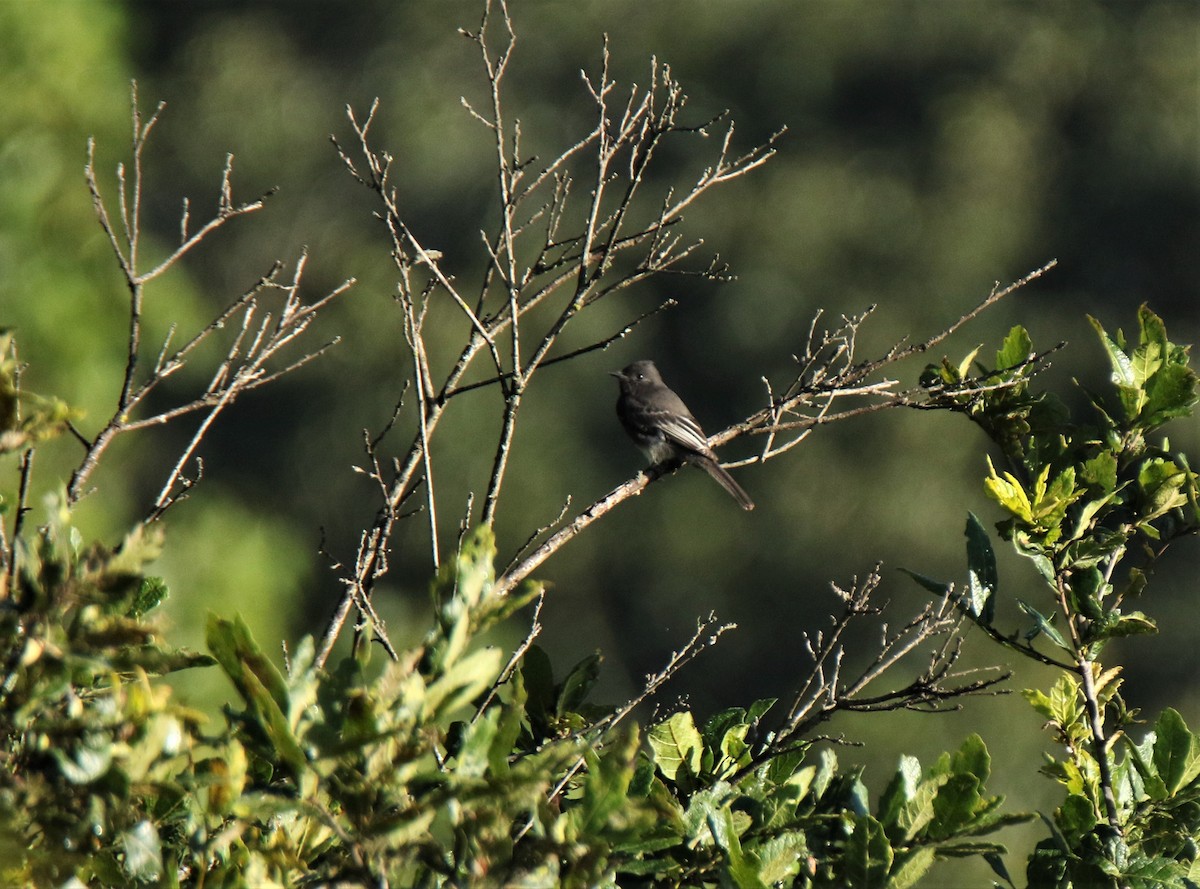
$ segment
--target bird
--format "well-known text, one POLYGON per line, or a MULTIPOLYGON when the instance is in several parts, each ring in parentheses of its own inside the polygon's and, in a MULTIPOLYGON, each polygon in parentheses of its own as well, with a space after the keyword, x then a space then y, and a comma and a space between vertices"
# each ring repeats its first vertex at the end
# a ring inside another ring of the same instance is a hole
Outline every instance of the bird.
POLYGON ((653 464, 674 460, 690 463, 702 469, 721 485, 745 510, 752 510, 755 504, 742 487, 721 467, 704 431, 680 397, 666 385, 654 363, 648 360, 638 360, 618 372, 610 372, 618 381, 621 392, 615 407, 623 428, 653 464))

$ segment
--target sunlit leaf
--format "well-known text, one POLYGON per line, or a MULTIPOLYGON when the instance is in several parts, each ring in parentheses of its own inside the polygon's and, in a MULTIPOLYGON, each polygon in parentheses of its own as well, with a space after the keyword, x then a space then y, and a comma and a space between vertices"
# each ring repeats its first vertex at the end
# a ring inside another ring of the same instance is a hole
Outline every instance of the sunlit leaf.
POLYGON ((693 776, 699 774, 703 745, 702 737, 696 727, 691 712, 686 710, 674 714, 666 720, 655 725, 648 733, 648 740, 660 772, 669 780, 676 780, 681 769, 693 776))
POLYGON ((998 370, 1003 370, 1013 368, 1028 360, 1033 353, 1033 346, 1031 338, 1025 328, 1020 325, 1016 325, 1010 329, 996 355, 996 366, 998 370))
POLYGON ((1172 708, 1165 708, 1154 726, 1156 738, 1153 749, 1153 763, 1169 794, 1174 794, 1200 777, 1200 737, 1190 732, 1180 714, 1172 708))

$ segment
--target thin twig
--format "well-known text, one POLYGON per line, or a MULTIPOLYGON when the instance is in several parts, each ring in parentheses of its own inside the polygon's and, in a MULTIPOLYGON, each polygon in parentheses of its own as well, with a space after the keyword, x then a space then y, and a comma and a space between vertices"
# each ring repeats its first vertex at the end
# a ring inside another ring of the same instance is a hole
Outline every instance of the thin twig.
MULTIPOLYGON (((718 625, 715 613, 711 613, 698 621, 696 631, 682 647, 672 652, 666 665, 657 672, 647 676, 642 691, 608 715, 587 726, 580 734, 588 739, 589 748, 596 745, 631 714, 635 709, 657 693, 675 674, 706 650, 716 644, 723 634, 737 627, 734 623, 718 625)), ((586 756, 580 756, 551 790, 546 798, 552 803, 567 787, 586 762, 586 756)), ((517 842, 528 832, 533 823, 532 818, 516 835, 517 842)))
POLYGON ((494 148, 499 211, 493 233, 484 238, 484 271, 478 296, 469 300, 447 268, 447 257, 426 247, 401 213, 395 186, 393 157, 373 146, 372 125, 380 108, 377 100, 363 118, 346 109, 356 143, 352 153, 332 139, 349 174, 376 194, 397 272, 397 290, 417 393, 414 437, 400 457, 371 527, 362 534, 352 574, 343 578, 343 594, 324 633, 317 664, 322 664, 352 609, 351 600, 366 602, 385 573, 399 506, 423 481, 432 564, 440 561, 433 443, 450 401, 462 393, 494 385, 500 386, 498 435, 484 496, 481 521, 493 525, 500 505, 524 399, 534 375, 545 367, 603 349, 627 335, 641 321, 674 303, 669 299, 616 333, 551 357, 564 332, 588 309, 655 274, 684 273, 719 280, 727 271, 717 258, 695 269, 684 266, 698 247, 673 234, 685 211, 709 191, 756 168, 773 153, 772 142, 739 155, 732 151, 732 130, 726 132, 715 160, 689 189, 669 192, 651 222, 632 225, 657 147, 670 138, 705 135, 714 118, 697 125, 681 122, 686 98, 667 67, 652 61, 650 83, 617 101, 607 45, 602 47, 599 74, 582 78, 593 106, 594 125, 544 165, 522 155, 522 129, 505 106, 505 76, 518 45, 506 3, 487 2, 478 30, 461 32, 477 44, 488 94, 484 111, 464 100, 468 113, 484 125, 494 148), (468 320, 466 337, 438 385, 432 371, 448 363, 436 360, 425 323, 431 301, 447 298, 468 320), (577 231, 560 232, 579 171, 592 183, 577 231), (482 356, 492 364, 481 380, 463 383, 482 356), (564 301, 548 314, 534 312, 560 293, 564 301))
POLYGON ((141 269, 142 209, 146 186, 145 153, 151 133, 166 106, 160 102, 148 120, 140 112, 136 82, 131 86, 132 173, 128 175, 124 164, 117 165, 117 224, 100 189, 95 167, 95 140, 89 140, 85 177, 99 224, 109 240, 130 294, 125 370, 113 410, 100 429, 90 438, 71 425, 71 430, 84 446, 84 456, 67 483, 67 505, 73 505, 90 491, 89 481, 112 442, 126 433, 165 424, 192 413, 208 411, 171 470, 144 521, 158 520, 171 505, 182 500, 201 475, 186 479, 184 473, 218 415, 244 393, 268 384, 306 365, 336 343, 335 339, 294 359, 278 364, 282 350, 300 337, 322 309, 353 286, 353 278, 311 303, 303 303, 298 292, 308 254, 302 252, 289 285, 276 280, 283 266, 277 262, 257 283, 235 299, 180 347, 170 350, 177 331, 175 325, 155 352, 149 371, 144 371, 142 334, 147 284, 174 268, 181 259, 227 222, 263 208, 266 197, 240 205, 234 201, 232 182, 233 156, 226 155, 215 215, 193 230, 190 201, 183 199, 180 223, 180 244, 147 272, 141 269), (235 332, 203 393, 139 416, 151 392, 184 367, 200 345, 218 338, 228 324, 235 332), (281 292, 284 300, 277 316, 259 312, 261 298, 269 292, 281 292))
MULTIPOLYGON (((27 448, 22 453, 20 461, 18 491, 13 518, 13 527, 8 539, 4 544, 4 562, 5 572, 3 589, 0 589, 0 602, 17 595, 16 579, 17 575, 19 548, 19 541, 23 532, 25 519, 29 511, 27 503, 35 453, 35 449, 27 448)), ((3 525, 0 521, 0 538, 3 538, 3 525)))

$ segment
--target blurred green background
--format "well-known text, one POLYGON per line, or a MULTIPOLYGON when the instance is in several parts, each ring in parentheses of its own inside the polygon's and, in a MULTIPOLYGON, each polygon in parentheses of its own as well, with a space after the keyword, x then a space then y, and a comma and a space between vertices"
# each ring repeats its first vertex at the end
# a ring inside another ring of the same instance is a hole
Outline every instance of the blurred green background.
MULTIPOLYGON (((548 370, 528 396, 499 532, 504 559, 569 496, 577 510, 637 470, 642 459, 617 426, 610 369, 651 357, 711 432, 760 406, 764 375, 781 384, 817 309, 832 319, 878 304, 859 341, 862 358, 942 329, 990 291, 1055 257, 1059 268, 975 321, 944 347, 957 360, 981 342, 988 356, 1012 323, 1026 324, 1040 348, 1068 340, 1044 381, 1067 392, 1102 386, 1107 374, 1084 313, 1128 331, 1143 300, 1163 316, 1177 343, 1200 337, 1200 8, 1189 2, 677 2, 512 0, 518 42, 509 81, 509 115, 522 119, 526 149, 547 158, 585 133, 591 108, 578 71, 597 70, 602 34, 609 35, 617 80, 645 84, 652 56, 671 65, 697 122, 728 108, 742 149, 787 126, 778 157, 752 175, 714 193, 687 218, 686 231, 730 263, 738 280, 715 287, 673 277, 627 292, 564 347, 603 335, 670 295, 682 303, 609 351, 548 370)), ((0 2, 0 322, 16 327, 31 391, 59 394, 88 412, 80 426, 92 434, 114 401, 123 361, 126 295, 106 241, 94 219, 82 175, 87 136, 95 135, 102 188, 114 195, 113 168, 127 153, 129 79, 139 80, 143 108, 168 103, 147 155, 146 223, 160 246, 174 242, 183 195, 197 221, 214 206, 225 152, 235 154, 234 197, 246 201, 278 185, 264 212, 235 222, 147 295, 150 327, 195 327, 279 260, 309 248, 308 293, 315 297, 353 275, 361 282, 315 332, 344 342, 316 365, 240 401, 207 442, 203 487, 170 514, 164 560, 175 640, 200 647, 206 610, 243 612, 266 649, 322 628, 341 589, 317 546, 350 560, 359 530, 374 516, 374 491, 350 466, 361 460, 361 429, 385 423, 408 372, 387 244, 368 193, 347 176, 327 136, 350 140, 344 109, 381 99, 375 140, 397 157, 395 175, 410 223, 464 281, 480 266, 479 235, 496 203, 489 138, 458 101, 485 96, 476 47, 455 30, 479 25, 480 2, 0 2)), ((800 633, 821 628, 834 604, 828 582, 848 583, 882 559, 896 625, 921 606, 925 594, 895 568, 960 579, 966 511, 997 518, 981 487, 986 441, 959 417, 893 411, 821 429, 785 458, 737 473, 760 507, 744 516, 702 474, 683 471, 604 519, 538 573, 551 584, 542 641, 561 670, 598 648, 607 659, 599 697, 617 702, 636 691, 711 609, 740 627, 679 678, 659 704, 685 696, 699 712, 792 692, 806 671, 800 633)), ((1046 740, 1032 711, 1016 696, 972 701, 959 714, 846 720, 829 728, 867 745, 838 750, 843 762, 864 762, 876 788, 903 751, 929 758, 978 730, 997 758, 994 786, 1015 808, 1054 807, 1055 789, 1033 772, 1046 740)), ((1109 662, 1127 661, 1127 699, 1151 715, 1169 703, 1200 723, 1194 605, 1200 550, 1192 539, 1171 552, 1143 604, 1164 632, 1110 649, 1109 662)), ((86 536, 113 540, 148 507, 188 430, 181 426, 119 443, 77 515, 86 536)), ((470 395, 442 453, 444 534, 453 534, 467 490, 483 491, 494 444, 498 393, 470 395)), ((428 562, 419 520, 402 532, 391 580, 377 595, 397 644, 423 632, 428 562)), ((1013 689, 1053 680, 969 635, 967 661, 1016 667, 1013 689)), ((1041 595, 1029 567, 1001 551, 1001 597, 1041 595)), ((80 458, 68 441, 38 454, 42 490, 80 458)), ((975 864, 936 872, 930 886, 987 880, 975 864)), ((1173 444, 1197 457, 1198 425, 1194 418, 1169 429, 1173 444)), ((683 184, 717 146, 712 139, 677 159, 683 184)), ((201 707, 228 692, 201 680, 180 691, 201 707)), ((1008 834, 1014 871, 1041 828, 1008 834)), ((666 163, 651 184, 661 192, 677 171, 666 163)), ((904 386, 916 383, 920 362, 899 369, 904 386)))

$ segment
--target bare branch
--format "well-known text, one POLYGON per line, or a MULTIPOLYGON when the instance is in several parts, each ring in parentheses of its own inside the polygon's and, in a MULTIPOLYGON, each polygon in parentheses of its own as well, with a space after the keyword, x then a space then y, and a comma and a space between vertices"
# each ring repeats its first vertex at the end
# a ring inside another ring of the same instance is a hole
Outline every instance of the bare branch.
POLYGON ((865 619, 880 619, 887 605, 877 605, 871 600, 881 581, 879 565, 862 582, 856 579, 848 590, 832 583, 833 592, 843 605, 840 612, 832 616, 829 629, 803 635, 805 652, 813 663, 782 721, 768 735, 737 777, 746 776, 764 762, 804 744, 814 728, 839 712, 873 712, 903 709, 931 713, 961 708, 961 700, 971 696, 1005 694, 1006 690, 997 687, 1011 676, 997 669, 954 671, 962 643, 960 628, 962 619, 949 595, 925 608, 894 632, 884 623, 878 624, 879 638, 873 657, 851 678, 847 678, 847 635, 865 619), (879 692, 867 693, 923 648, 927 653, 926 665, 914 677, 879 692))
MULTIPOLYGON (((654 695, 679 671, 706 650, 716 644, 720 637, 738 625, 731 623, 718 625, 715 613, 710 613, 707 617, 698 620, 696 630, 690 639, 680 648, 672 652, 666 665, 657 672, 647 676, 642 691, 608 715, 587 726, 580 734, 588 738, 590 744, 598 743, 606 734, 623 721, 638 707, 654 695)), ((551 803, 568 787, 586 761, 582 755, 555 785, 547 796, 551 803)), ((527 832, 532 822, 518 832, 518 841, 527 832)))
POLYGON ((131 90, 132 178, 123 163, 117 167, 119 228, 114 225, 95 172, 95 142, 89 139, 85 175, 97 217, 118 260, 130 294, 125 373, 112 413, 101 429, 90 439, 73 430, 84 445, 85 455, 70 479, 67 491, 68 504, 76 503, 89 489, 88 482, 111 443, 125 433, 164 424, 197 411, 208 411, 171 470, 145 520, 151 522, 184 497, 201 475, 186 479, 184 472, 216 418, 243 393, 269 383, 307 364, 335 343, 336 339, 280 364, 281 352, 304 333, 318 312, 353 286, 352 278, 312 303, 304 303, 298 292, 308 254, 300 255, 290 284, 277 280, 282 267, 277 261, 269 272, 173 352, 170 344, 178 332, 175 324, 154 354, 148 372, 142 372, 142 327, 146 285, 171 269, 186 255, 231 219, 257 211, 265 204, 263 199, 241 204, 233 201, 232 154, 226 157, 214 216, 192 231, 190 200, 183 199, 180 223, 180 243, 168 256, 146 272, 140 267, 141 209, 146 182, 143 157, 151 133, 165 106, 161 102, 148 120, 141 115, 135 82, 131 90), (220 337, 227 325, 235 331, 204 392, 145 416, 136 415, 148 397, 164 380, 180 371, 200 345, 220 337), (275 292, 283 297, 278 313, 260 312, 262 298, 275 292))
POLYGON ((18 544, 23 530, 25 518, 29 511, 27 503, 35 453, 34 448, 26 448, 21 455, 19 473, 18 491, 11 533, 6 535, 3 522, 0 520, 0 565, 3 569, 2 582, 0 589, 0 601, 7 601, 16 592, 16 575, 20 548, 18 544))
MULTIPOLYGON (((610 336, 594 338, 560 355, 553 354, 562 335, 585 310, 658 273, 694 274, 717 281, 726 271, 717 258, 695 269, 690 263, 701 242, 689 242, 676 231, 682 212, 713 187, 732 180, 766 160, 773 151, 769 144, 737 156, 732 149, 732 132, 727 132, 713 163, 695 185, 680 192, 669 189, 648 223, 630 224, 639 211, 648 169, 665 139, 703 136, 719 117, 691 125, 682 121, 687 98, 667 67, 652 60, 649 85, 618 94, 607 44, 602 47, 598 73, 581 75, 594 117, 589 129, 545 163, 524 154, 522 124, 507 108, 505 81, 519 44, 506 3, 490 0, 476 29, 461 32, 477 45, 487 101, 462 101, 469 115, 484 124, 495 153, 494 173, 500 211, 482 239, 484 270, 478 293, 470 298, 448 270, 452 260, 425 246, 415 227, 400 211, 392 155, 375 147, 370 128, 380 107, 374 102, 364 120, 346 109, 356 144, 352 154, 332 139, 351 177, 375 192, 397 272, 397 293, 417 396, 413 405, 415 434, 396 464, 372 526, 363 533, 352 576, 346 576, 342 600, 325 632, 325 654, 348 616, 352 598, 367 598, 385 570, 399 506, 425 482, 424 498, 431 564, 440 562, 433 440, 448 407, 457 394, 497 386, 498 433, 482 502, 481 521, 495 524, 524 399, 534 376, 545 367, 603 349, 627 335, 640 322, 675 303, 670 299, 610 336), (455 356, 439 359, 425 325, 431 303, 446 298, 467 318, 469 329, 455 356), (581 208, 572 206, 573 181, 592 183, 581 208), (483 373, 477 373, 480 357, 492 365, 483 373), (561 300, 551 312, 539 311, 556 299, 561 300), (438 381, 434 370, 449 366, 438 381)), ((560 530, 515 565, 516 570, 547 547, 559 546, 560 530)))

